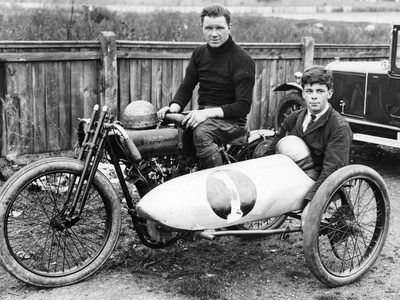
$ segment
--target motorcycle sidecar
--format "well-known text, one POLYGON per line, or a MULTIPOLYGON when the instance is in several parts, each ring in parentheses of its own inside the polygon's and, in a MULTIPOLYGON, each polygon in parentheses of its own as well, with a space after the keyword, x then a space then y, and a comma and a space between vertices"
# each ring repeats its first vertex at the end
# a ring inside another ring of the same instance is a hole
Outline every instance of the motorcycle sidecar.
POLYGON ((287 156, 282 154, 273 155, 221 166, 192 173, 168 181, 152 190, 141 199, 137 206, 137 212, 145 218, 161 224, 167 227, 179 230, 189 230, 196 231, 223 228, 267 218, 276 217, 289 212, 302 209, 304 205, 304 198, 308 191, 314 183, 297 165, 294 161, 287 156))
MULTIPOLYGON (((277 154, 270 156, 198 172, 180 177, 158 187, 142 198, 138 205, 138 213, 146 218, 172 228, 187 230, 201 230, 219 228, 293 212, 299 215, 304 205, 304 196, 314 182, 290 159, 286 155, 277 154)), ((303 245, 306 262, 312 274, 324 284, 333 287, 349 284, 358 280, 367 273, 380 255, 389 230, 390 206, 387 188, 381 176, 371 168, 361 165, 349 165, 338 170, 329 176, 319 188, 302 221, 305 227, 254 231, 259 237, 275 233, 292 232, 303 232, 303 245)), ((226 230, 206 233, 213 238, 220 236, 245 234, 239 231, 226 230)))

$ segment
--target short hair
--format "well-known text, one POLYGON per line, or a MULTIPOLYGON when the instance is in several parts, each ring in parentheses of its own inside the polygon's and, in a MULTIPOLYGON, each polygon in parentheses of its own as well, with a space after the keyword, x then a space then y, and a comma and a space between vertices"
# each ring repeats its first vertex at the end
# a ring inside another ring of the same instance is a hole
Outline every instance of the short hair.
POLYGON ((204 7, 201 13, 201 25, 203 25, 204 18, 205 16, 210 17, 219 17, 224 16, 228 26, 231 24, 231 19, 229 10, 227 9, 223 6, 219 4, 211 4, 205 7, 204 7))
POLYGON ((333 76, 331 71, 322 66, 312 66, 303 73, 301 80, 301 85, 304 89, 305 84, 309 84, 311 85, 316 83, 326 85, 329 90, 333 89, 333 76))

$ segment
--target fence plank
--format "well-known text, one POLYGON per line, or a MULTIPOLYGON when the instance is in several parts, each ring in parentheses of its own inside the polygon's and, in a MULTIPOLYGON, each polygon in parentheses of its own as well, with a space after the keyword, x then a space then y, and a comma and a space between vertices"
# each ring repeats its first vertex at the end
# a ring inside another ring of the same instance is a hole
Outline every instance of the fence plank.
POLYGON ((163 77, 163 68, 162 61, 158 59, 153 59, 151 62, 151 76, 152 82, 148 84, 151 85, 150 92, 151 90, 151 95, 148 101, 149 101, 156 107, 160 107, 162 99, 162 87, 164 78, 163 77))
POLYGON ((21 69, 21 64, 12 63, 7 66, 6 73, 6 85, 7 83, 9 97, 7 97, 6 101, 5 118, 6 122, 5 123, 7 139, 7 146, 8 153, 13 153, 13 154, 21 152, 19 148, 20 142, 19 118, 20 110, 20 90, 19 85, 21 69))
POLYGON ((83 71, 83 66, 81 62, 71 62, 71 99, 70 97, 71 105, 71 112, 72 128, 73 128, 72 132, 76 132, 77 125, 73 122, 77 122, 79 118, 88 118, 92 114, 85 114, 85 108, 84 97, 82 92, 84 88, 83 71))
POLYGON ((121 121, 123 114, 124 110, 126 107, 130 102, 131 95, 130 78, 131 73, 130 72, 130 62, 132 61, 125 59, 120 59, 118 62, 119 90, 118 117, 121 121))
POLYGON ((141 62, 138 60, 131 60, 130 63, 130 73, 129 75, 131 92, 130 93, 130 102, 137 100, 141 100, 141 80, 140 82, 141 74, 141 62))
POLYGON ((41 61, 45 62, 54 61, 68 61, 72 60, 76 61, 83 60, 99 60, 101 55, 97 52, 77 52, 79 53, 71 52, 59 52, 55 53, 51 52, 44 53, 1 53, 1 61, 8 62, 22 62, 26 61, 33 62, 37 62, 41 61))
POLYGON ((169 103, 173 98, 177 91, 182 81, 182 79, 184 75, 185 70, 182 68, 184 68, 183 63, 185 62, 181 59, 176 60, 172 61, 173 67, 172 76, 171 97, 164 102, 163 106, 169 105, 169 103))
POLYGON ((275 87, 276 81, 276 79, 278 75, 277 64, 278 60, 275 60, 271 62, 268 66, 271 71, 270 76, 268 79, 269 90, 268 99, 267 106, 268 104, 268 113, 266 122, 264 126, 264 128, 268 128, 273 127, 273 114, 275 110, 276 104, 277 106, 277 100, 275 96, 276 92, 272 91, 276 86, 275 87))
POLYGON ((152 78, 152 61, 149 59, 142 59, 141 62, 141 75, 140 79, 141 83, 141 91, 140 98, 147 101, 152 102, 152 97, 151 99, 152 91, 152 83, 153 85, 152 78))
POLYGON ((45 87, 45 62, 37 62, 32 64, 32 71, 33 107, 33 124, 34 132, 33 136, 34 142, 33 153, 38 153, 43 152, 47 150, 46 126, 46 122, 45 87))
POLYGON ((45 78, 46 103, 45 101, 46 109, 46 130, 47 146, 49 151, 60 151, 58 142, 60 138, 59 125, 59 107, 58 96, 60 87, 57 79, 58 73, 55 64, 50 63, 46 63, 45 78))
POLYGON ((162 85, 162 97, 158 103, 157 104, 157 108, 161 108, 172 100, 172 87, 173 65, 173 61, 171 60, 164 60, 162 64, 163 64, 162 73, 163 71, 162 78, 163 78, 162 85))
POLYGON ((255 62, 255 85, 253 91, 253 95, 251 111, 247 121, 247 127, 252 128, 256 127, 260 122, 261 100, 263 76, 263 68, 262 61, 258 60, 256 61, 255 62))
MULTIPOLYGON (((83 69, 83 86, 80 92, 83 94, 84 110, 84 116, 91 116, 93 108, 95 104, 100 104, 101 92, 99 80, 100 74, 98 63, 93 61, 83 61, 81 62, 83 69)), ((109 101, 113 103, 117 108, 117 97, 115 97, 109 101)))
MULTIPOLYGON (((270 69, 270 62, 268 61, 262 61, 262 78, 261 82, 260 101, 259 113, 260 115, 259 127, 263 128, 267 127, 269 111, 268 99, 267 97, 269 93, 269 79, 271 74, 270 69)), ((255 128, 251 128, 249 129, 253 129, 255 128)))
POLYGON ((60 62, 57 64, 58 70, 58 78, 59 92, 58 96, 59 104, 59 126, 60 136, 59 145, 60 149, 70 149, 73 147, 71 138, 74 138, 73 134, 72 129, 77 123, 76 121, 71 119, 71 113, 70 90, 71 90, 70 63, 68 62, 60 62))
POLYGON ((28 153, 32 148, 33 143, 32 134, 32 103, 28 100, 32 98, 31 97, 31 64, 20 63, 15 65, 18 73, 18 87, 15 91, 18 93, 19 107, 19 113, 17 119, 18 124, 19 122, 19 144, 17 145, 19 153, 28 153))

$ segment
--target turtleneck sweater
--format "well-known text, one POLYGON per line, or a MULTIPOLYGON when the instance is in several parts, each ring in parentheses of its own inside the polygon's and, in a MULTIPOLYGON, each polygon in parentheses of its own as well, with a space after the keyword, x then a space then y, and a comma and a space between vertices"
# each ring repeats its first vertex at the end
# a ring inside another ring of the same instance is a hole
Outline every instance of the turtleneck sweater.
POLYGON ((251 107, 253 87, 254 87, 255 63, 248 53, 235 43, 230 36, 224 44, 217 48, 211 47, 207 44, 198 47, 193 51, 184 79, 171 103, 176 103, 180 105, 183 110, 192 97, 192 93, 199 82, 199 94, 198 103, 199 107, 221 107, 224 113, 224 118, 229 119, 237 119, 245 122, 251 107))

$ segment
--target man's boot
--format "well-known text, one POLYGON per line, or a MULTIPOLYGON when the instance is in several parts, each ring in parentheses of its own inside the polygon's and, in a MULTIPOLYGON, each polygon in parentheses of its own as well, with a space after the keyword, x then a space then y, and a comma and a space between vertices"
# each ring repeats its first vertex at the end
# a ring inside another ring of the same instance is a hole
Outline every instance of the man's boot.
POLYGON ((202 158, 199 159, 199 170, 201 170, 211 168, 222 165, 223 164, 222 159, 220 152, 216 152, 215 154, 202 158))

